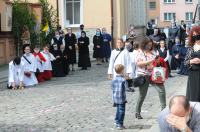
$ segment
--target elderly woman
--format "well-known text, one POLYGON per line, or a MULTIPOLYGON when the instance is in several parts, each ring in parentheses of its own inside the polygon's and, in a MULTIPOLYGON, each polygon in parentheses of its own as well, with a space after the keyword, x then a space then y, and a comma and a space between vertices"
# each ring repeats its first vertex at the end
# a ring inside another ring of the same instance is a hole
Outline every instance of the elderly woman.
POLYGON ((196 26, 194 27, 193 27, 189 35, 189 42, 190 48, 188 50, 185 60, 185 64, 189 67, 189 71, 187 87, 187 91, 186 95, 190 102, 191 101, 200 102, 200 26, 196 26))

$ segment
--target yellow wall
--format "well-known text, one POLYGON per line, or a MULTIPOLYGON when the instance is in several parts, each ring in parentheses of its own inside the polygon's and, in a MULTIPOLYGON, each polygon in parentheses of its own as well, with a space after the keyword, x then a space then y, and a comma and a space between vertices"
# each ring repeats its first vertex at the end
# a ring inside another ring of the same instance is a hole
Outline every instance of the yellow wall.
POLYGON ((106 27, 109 32, 110 32, 111 28, 111 4, 110 0, 84 0, 83 7, 83 22, 86 28, 99 28, 106 27))

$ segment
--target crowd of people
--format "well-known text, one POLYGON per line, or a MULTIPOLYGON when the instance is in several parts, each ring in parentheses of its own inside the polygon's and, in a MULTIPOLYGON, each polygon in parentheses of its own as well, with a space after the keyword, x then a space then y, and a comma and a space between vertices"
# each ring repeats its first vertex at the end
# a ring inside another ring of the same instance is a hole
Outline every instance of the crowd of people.
MULTIPOLYGON (((163 30, 155 27, 154 29, 148 28, 146 36, 141 37, 137 36, 134 25, 131 24, 127 34, 116 40, 114 51, 111 45, 112 38, 111 35, 107 33, 105 28, 101 29, 96 29, 96 33, 93 37, 93 57, 96 58, 96 64, 100 65, 105 62, 109 62, 108 72, 108 79, 112 80, 112 94, 113 104, 117 109, 115 121, 117 129, 124 129, 124 125, 125 109, 127 101, 126 98, 126 91, 130 92, 134 92, 133 87, 139 87, 139 93, 135 109, 135 117, 142 120, 141 109, 149 88, 150 84, 154 87, 158 93, 162 112, 159 118, 160 129, 163 131, 184 130, 187 132, 192 131, 197 132, 200 128, 194 125, 199 117, 194 117, 194 121, 188 114, 194 114, 190 108, 190 102, 188 101, 196 102, 200 102, 200 36, 200 26, 195 26, 190 30, 185 24, 183 20, 178 27, 174 21, 168 31, 168 38, 163 30), (171 99, 169 109, 166 108, 166 100, 165 81, 172 76, 171 70, 176 70, 177 74, 188 75, 187 93, 186 96, 176 96, 171 99), (175 118, 181 121, 180 124, 174 122, 175 118), (188 122, 193 124, 187 125, 188 122)), ((23 51, 24 53, 21 57, 17 57, 9 63, 9 78, 8 87, 14 90, 36 85, 39 83, 49 80, 53 77, 64 77, 71 71, 75 71, 74 65, 76 64, 78 58, 78 65, 83 70, 87 70, 91 65, 89 51, 89 47, 90 42, 89 38, 84 30, 84 25, 80 25, 80 29, 76 34, 72 33, 72 28, 67 28, 67 34, 64 34, 60 27, 59 30, 55 31, 55 35, 52 39, 51 44, 44 46, 42 51, 38 45, 32 51, 30 47, 30 41, 26 38, 30 38, 27 31, 28 29, 24 28, 25 33, 22 38, 24 41, 23 51), (78 57, 76 56, 76 52, 78 49, 78 57)), ((191 108, 196 106, 191 103, 191 108)))
MULTIPOLYGON (((183 20, 181 24, 182 25, 178 26, 172 21, 172 26, 169 30, 168 39, 164 32, 161 33, 159 28, 153 29, 153 33, 141 38, 136 35, 130 39, 127 37, 128 35, 121 37, 124 39, 117 39, 116 44, 116 49, 112 50, 108 71, 108 77, 112 82, 112 97, 114 105, 117 109, 116 113, 115 122, 116 126, 118 130, 124 129, 124 125, 125 109, 127 101, 126 98, 126 91, 131 92, 135 90, 130 87, 139 87, 139 94, 136 105, 135 114, 136 119, 143 119, 141 113, 141 109, 144 101, 147 94, 150 83, 154 87, 158 93, 161 107, 161 111, 166 111, 166 101, 165 82, 168 78, 168 77, 172 77, 171 70, 176 70, 178 74, 184 75, 188 75, 187 93, 186 96, 176 96, 179 100, 176 107, 183 105, 180 110, 171 108, 173 104, 176 97, 172 99, 170 110, 167 110, 169 112, 174 110, 180 112, 180 113, 171 113, 166 121, 164 117, 160 117, 160 122, 161 120, 160 127, 161 131, 172 130, 181 130, 179 131, 185 130, 186 132, 195 131, 195 132, 199 131, 199 127, 193 124, 194 128, 193 128, 187 124, 189 120, 185 120, 192 117, 188 117, 188 113, 193 114, 189 110, 189 101, 196 102, 200 102, 200 76, 199 72, 200 58, 200 48, 199 44, 200 38, 200 26, 193 26, 190 32, 186 32, 186 28, 183 20), (176 119, 172 118, 175 117, 181 121, 180 124, 172 122, 176 119), (183 112, 184 108, 186 112, 182 114, 182 118, 181 119, 181 109, 183 112), (165 126, 161 126, 163 122, 166 122, 165 126), (187 109, 186 107, 184 103, 187 103, 187 109), (174 124, 174 126, 169 126, 174 124)), ((200 120, 199 115, 193 123, 197 123, 197 119, 200 120)), ((131 30, 135 28, 130 28, 129 34, 131 30)))
MULTIPOLYGON (((39 83, 49 80, 53 77, 65 77, 70 71, 74 72, 75 68, 74 66, 77 62, 77 57, 78 59, 78 66, 82 70, 86 70, 91 67, 90 54, 89 50, 90 40, 87 36, 84 30, 84 25, 80 25, 79 31, 75 34, 72 32, 72 28, 67 28, 67 32, 65 35, 63 31, 60 26, 55 32, 55 34, 52 39, 50 44, 45 45, 41 51, 40 45, 35 45, 33 50, 31 49, 30 36, 27 26, 24 26, 24 32, 21 37, 23 46, 23 54, 21 57, 17 57, 9 63, 9 71, 8 84, 8 88, 15 90, 16 89, 24 89, 25 87, 29 87, 37 85, 39 83), (78 51, 78 57, 77 56, 78 51)), ((102 30, 98 29, 97 28, 96 33, 93 38, 93 56, 97 61, 97 65, 101 65, 103 63, 107 62, 110 57, 111 51, 111 42, 112 38, 110 34, 107 33, 106 28, 102 28, 102 30)))

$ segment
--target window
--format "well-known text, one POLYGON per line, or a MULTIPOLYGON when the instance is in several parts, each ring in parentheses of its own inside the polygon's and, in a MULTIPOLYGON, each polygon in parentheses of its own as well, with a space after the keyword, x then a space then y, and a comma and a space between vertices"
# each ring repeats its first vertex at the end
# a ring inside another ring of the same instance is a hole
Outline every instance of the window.
POLYGON ((66 18, 65 18, 66 20, 66 25, 72 25, 81 24, 81 0, 66 0, 66 8, 65 6, 66 12, 66 16, 65 14, 66 18))
POLYGON ((156 9, 156 2, 149 2, 149 8, 152 9, 156 9))
POLYGON ((190 0, 185 0, 186 3, 192 3, 194 1, 190 0))
POLYGON ((186 21, 192 21, 193 19, 193 12, 186 12, 186 21))
POLYGON ((175 0, 164 0, 164 3, 175 3, 175 0))
POLYGON ((164 21, 167 21, 176 20, 176 13, 164 13, 164 21))

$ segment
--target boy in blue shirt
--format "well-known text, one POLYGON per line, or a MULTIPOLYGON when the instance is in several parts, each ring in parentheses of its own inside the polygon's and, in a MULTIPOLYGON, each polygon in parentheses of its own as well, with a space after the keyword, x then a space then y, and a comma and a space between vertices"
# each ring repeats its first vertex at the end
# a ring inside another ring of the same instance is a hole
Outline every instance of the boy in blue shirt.
POLYGON ((117 74, 117 75, 112 81, 112 97, 114 105, 117 109, 116 114, 115 121, 117 129, 120 130, 125 129, 124 125, 123 125, 125 113, 125 104, 127 103, 126 98, 126 93, 125 91, 128 86, 126 81, 124 77, 124 66, 121 64, 119 64, 115 66, 115 70, 117 74))

